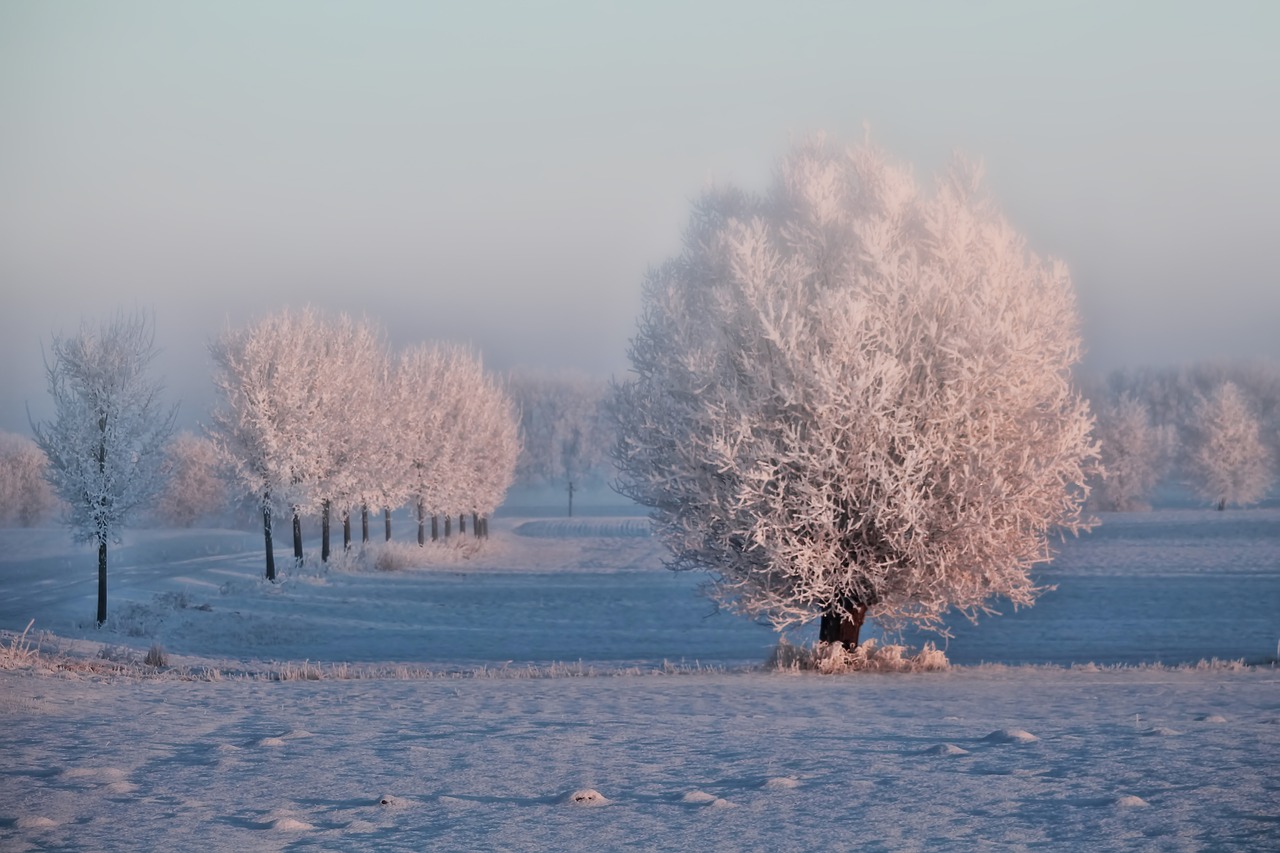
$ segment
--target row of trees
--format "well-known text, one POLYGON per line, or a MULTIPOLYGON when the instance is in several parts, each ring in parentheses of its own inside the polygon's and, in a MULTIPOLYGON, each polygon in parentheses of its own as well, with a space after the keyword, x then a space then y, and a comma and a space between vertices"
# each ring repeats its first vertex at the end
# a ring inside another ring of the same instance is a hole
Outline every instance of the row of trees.
POLYGON ((1095 483, 1099 507, 1110 510, 1148 509, 1151 493, 1160 482, 1170 479, 1181 482, 1218 509, 1252 504, 1265 497, 1276 478, 1276 461, 1280 459, 1280 366, 1268 362, 1210 363, 1188 367, 1115 372, 1091 392, 1098 418, 1097 434, 1107 475, 1095 483))
POLYGON ((220 400, 212 415, 211 439, 241 488, 254 495, 263 518, 267 578, 275 578, 272 542, 272 512, 286 511, 292 518, 295 561, 302 561, 301 518, 311 513, 321 516, 321 559, 330 555, 330 523, 335 516, 342 521, 344 546, 351 543, 351 512, 360 511, 363 540, 368 538, 368 512, 383 510, 389 538, 391 510, 411 502, 417 511, 419 544, 425 541, 426 519, 430 518, 432 539, 438 538, 441 516, 446 536, 456 515, 461 533, 470 514, 477 535, 487 531, 487 520, 511 483, 519 448, 515 410, 500 382, 484 370, 479 359, 463 347, 424 343, 393 356, 376 326, 344 315, 331 319, 314 310, 281 311, 244 328, 225 332, 211 348, 220 400))

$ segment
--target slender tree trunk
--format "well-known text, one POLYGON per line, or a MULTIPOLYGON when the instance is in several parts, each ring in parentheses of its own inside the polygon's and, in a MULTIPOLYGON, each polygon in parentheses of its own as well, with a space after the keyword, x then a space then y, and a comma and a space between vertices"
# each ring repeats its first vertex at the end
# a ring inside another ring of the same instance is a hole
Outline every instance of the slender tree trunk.
POLYGON ((473 534, 475 538, 481 538, 480 521, 478 513, 472 512, 472 524, 473 534))
POLYGON ((840 642, 846 649, 856 648, 859 643, 860 631, 865 618, 866 606, 855 603, 846 603, 846 608, 853 612, 853 620, 836 612, 834 607, 829 607, 822 613, 819 635, 819 642, 832 643, 840 642))
POLYGON ((269 507, 263 506, 263 526, 266 561, 265 575, 267 580, 274 582, 276 578, 274 557, 272 521, 271 511, 269 507))
POLYGON ((568 517, 573 517, 573 497, 575 490, 573 483, 570 481, 567 486, 568 498, 568 517))
POLYGON ((385 541, 388 542, 391 540, 391 511, 389 507, 384 507, 385 541))
POLYGON ((425 509, 422 501, 418 501, 417 506, 417 520, 418 524, 417 531, 417 540, 420 547, 425 547, 425 509))
POLYGON ((434 513, 431 517, 431 538, 434 543, 439 540, 439 531, 438 516, 434 513))
POLYGON ((480 528, 482 532, 481 537, 487 540, 489 535, 488 528, 488 517, 482 517, 479 522, 480 528))
POLYGON ((321 523, 321 536, 322 540, 321 549, 321 556, 322 562, 327 562, 330 555, 330 501, 326 499, 322 502, 321 523))
POLYGON ((1220 499, 1217 505, 1217 511, 1224 511, 1226 504, 1226 499, 1220 499))
POLYGON ((351 546, 351 523, 349 510, 344 510, 342 515, 343 529, 343 543, 344 551, 349 551, 351 546))
POLYGON ((466 518, 465 514, 460 513, 459 517, 459 521, 458 530, 460 536, 465 536, 466 530, 466 518))
POLYGON ((369 540, 369 513, 367 504, 361 504, 361 511, 362 543, 367 543, 369 540))
POLYGON ((100 533, 98 544, 98 575, 97 626, 101 627, 106 621, 107 579, 107 541, 100 533))
POLYGON ((293 513, 292 524, 295 567, 301 567, 304 561, 303 554, 300 518, 296 507, 293 513))
POLYGON ((445 540, 448 540, 451 534, 451 516, 446 514, 444 517, 444 528, 443 533, 445 540))

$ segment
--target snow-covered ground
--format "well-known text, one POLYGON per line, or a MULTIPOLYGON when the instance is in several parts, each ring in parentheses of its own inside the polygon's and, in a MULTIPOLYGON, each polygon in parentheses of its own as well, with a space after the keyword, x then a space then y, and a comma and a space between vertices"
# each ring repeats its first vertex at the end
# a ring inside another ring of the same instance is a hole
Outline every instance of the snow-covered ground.
POLYGON ((828 677, 761 671, 775 637, 770 629, 715 610, 695 589, 699 578, 662 571, 654 544, 636 532, 634 519, 504 520, 484 548, 429 548, 429 567, 382 571, 363 565, 289 571, 279 585, 261 582, 260 538, 236 531, 135 531, 112 556, 108 629, 93 629, 94 554, 68 547, 62 531, 0 531, 0 628, 19 631, 34 617, 45 658, 134 660, 130 675, 0 669, 0 850, 291 849, 518 850, 685 849, 708 850, 971 849, 985 846, 1063 849, 1278 849, 1280 843, 1280 673, 1272 663, 1280 633, 1280 509, 1221 513, 1181 510, 1110 516, 1092 535, 1069 541, 1042 579, 1059 587, 1034 608, 955 629, 946 673, 828 677), (1245 659, 1245 667, 1168 668, 1211 657, 1245 659), (165 646, 168 670, 137 663, 154 643, 165 646))

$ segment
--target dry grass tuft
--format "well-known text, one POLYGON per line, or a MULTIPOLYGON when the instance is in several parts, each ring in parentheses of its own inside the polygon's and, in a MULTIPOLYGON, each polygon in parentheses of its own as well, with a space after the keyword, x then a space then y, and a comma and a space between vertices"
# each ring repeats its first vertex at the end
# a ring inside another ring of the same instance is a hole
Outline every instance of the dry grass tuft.
POLYGON ((880 645, 872 638, 851 649, 846 649, 840 644, 817 643, 813 647, 793 646, 783 637, 775 648, 767 664, 767 669, 790 672, 814 672, 827 675, 861 672, 884 673, 907 673, 939 671, 948 669, 950 665, 943 651, 928 643, 914 655, 906 646, 890 644, 880 645))

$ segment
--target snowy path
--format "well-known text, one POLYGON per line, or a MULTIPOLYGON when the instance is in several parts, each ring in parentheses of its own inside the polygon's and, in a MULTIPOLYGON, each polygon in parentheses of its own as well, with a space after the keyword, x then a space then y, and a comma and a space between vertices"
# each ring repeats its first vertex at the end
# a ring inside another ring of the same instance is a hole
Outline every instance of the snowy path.
POLYGON ((1039 846, 1062 850, 1276 849, 1280 839, 1280 685, 1275 672, 1100 672, 981 669, 933 675, 832 678, 761 674, 486 680, 265 682, 79 681, 0 673, 0 849, 139 850, 183 849, 484 850, 915 850, 1039 846), (601 808, 580 808, 565 801, 581 789, 596 789, 609 803, 601 808))

